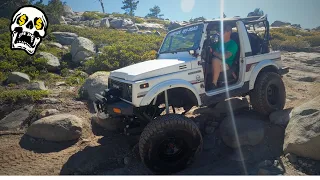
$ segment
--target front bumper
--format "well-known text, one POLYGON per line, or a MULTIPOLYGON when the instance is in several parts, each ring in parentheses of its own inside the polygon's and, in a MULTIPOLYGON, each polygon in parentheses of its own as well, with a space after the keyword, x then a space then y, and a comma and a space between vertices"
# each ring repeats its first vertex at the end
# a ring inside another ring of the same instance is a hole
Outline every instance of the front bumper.
POLYGON ((107 103, 108 101, 107 99, 99 94, 96 94, 96 99, 98 100, 94 102, 94 108, 97 115, 100 119, 106 119, 110 117, 108 116, 114 116, 112 117, 119 116, 132 116, 133 114, 133 110, 134 106, 133 105, 121 100, 116 102, 111 103, 107 103))

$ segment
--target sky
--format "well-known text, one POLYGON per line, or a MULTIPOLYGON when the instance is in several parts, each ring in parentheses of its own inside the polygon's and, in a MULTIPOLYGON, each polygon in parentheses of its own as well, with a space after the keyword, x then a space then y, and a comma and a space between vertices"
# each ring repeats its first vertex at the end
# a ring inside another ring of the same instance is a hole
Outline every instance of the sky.
MULTIPOLYGON (((248 13, 252 11, 256 8, 261 8, 268 16, 270 23, 274 22, 276 20, 286 21, 295 24, 299 24, 304 28, 314 28, 320 26, 320 0, 224 0, 224 11, 227 17, 233 17, 235 16, 246 17, 248 13)), ((208 19, 217 18, 220 16, 220 10, 221 0, 139 0, 138 8, 135 13, 136 16, 141 16, 143 17, 149 13, 149 9, 155 5, 158 5, 161 9, 161 13, 164 14, 164 18, 180 21, 186 20, 187 21, 192 18, 203 16, 208 19)), ((74 11, 102 11, 100 4, 98 0, 64 0, 74 11)), ((122 0, 103 0, 106 12, 109 13, 115 12, 124 13, 124 10, 121 9, 122 5, 122 0)), ((43 1, 47 2, 48 0, 43 1)))

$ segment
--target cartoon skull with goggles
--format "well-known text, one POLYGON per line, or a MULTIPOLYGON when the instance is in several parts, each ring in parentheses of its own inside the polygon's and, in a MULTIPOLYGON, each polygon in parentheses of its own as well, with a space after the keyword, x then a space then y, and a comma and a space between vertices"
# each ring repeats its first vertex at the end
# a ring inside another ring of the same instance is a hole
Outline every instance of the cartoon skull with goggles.
POLYGON ((39 9, 35 7, 31 6, 26 6, 28 7, 23 7, 18 10, 14 15, 12 19, 11 26, 10 28, 12 37, 11 46, 12 49, 22 49, 26 51, 29 55, 33 55, 35 52, 38 46, 44 37, 45 37, 47 28, 48 27, 48 23, 46 15, 39 9))

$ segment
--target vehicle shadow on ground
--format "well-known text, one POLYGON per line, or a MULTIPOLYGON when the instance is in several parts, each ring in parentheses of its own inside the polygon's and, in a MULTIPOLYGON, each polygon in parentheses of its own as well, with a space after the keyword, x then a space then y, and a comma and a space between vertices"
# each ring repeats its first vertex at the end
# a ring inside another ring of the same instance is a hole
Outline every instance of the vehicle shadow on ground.
POLYGON ((23 148, 27 150, 36 152, 37 153, 45 153, 58 152, 62 150, 66 149, 72 146, 77 143, 77 140, 64 142, 52 142, 41 139, 33 138, 27 135, 23 135, 21 139, 20 140, 19 145, 23 148))
POLYGON ((101 145, 95 146, 87 146, 82 150, 71 156, 63 166, 60 172, 61 175, 82 174, 82 175, 91 174, 101 174, 106 171, 111 171, 115 169, 123 168, 124 166, 123 159, 131 152, 131 148, 129 145, 127 137, 116 132, 107 131, 100 127, 94 123, 92 123, 92 127, 93 133, 97 136, 104 136, 97 142, 101 145))
POLYGON ((280 165, 283 169, 281 170, 271 167, 267 170, 275 174, 285 174, 285 168, 281 161, 279 157, 283 154, 283 144, 284 138, 285 128, 277 125, 275 125, 269 122, 267 117, 262 116, 253 111, 244 111, 239 113, 234 117, 237 118, 237 115, 248 114, 259 115, 264 122, 265 123, 264 128, 265 133, 262 141, 258 145, 252 146, 242 146, 241 149, 243 156, 241 159, 241 157, 238 149, 234 149, 227 146, 223 141, 220 135, 219 128, 212 134, 203 134, 203 139, 204 143, 202 152, 196 160, 191 166, 176 174, 197 175, 246 175, 244 174, 254 175, 258 174, 259 169, 258 164, 265 160, 279 160, 280 165), (242 159, 245 161, 240 161, 242 159))

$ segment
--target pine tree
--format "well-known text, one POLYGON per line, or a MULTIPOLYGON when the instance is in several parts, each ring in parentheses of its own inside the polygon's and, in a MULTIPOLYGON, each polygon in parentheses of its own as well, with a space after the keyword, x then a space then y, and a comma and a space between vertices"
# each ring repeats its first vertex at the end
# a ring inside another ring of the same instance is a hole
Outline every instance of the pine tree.
POLYGON ((137 6, 139 2, 140 1, 134 0, 123 0, 122 3, 123 3, 123 7, 120 8, 126 11, 126 15, 127 14, 131 16, 134 16, 134 12, 137 8, 137 6))
POLYGON ((159 13, 161 13, 161 10, 159 6, 155 5, 154 7, 149 9, 150 11, 150 13, 146 15, 146 17, 157 18, 161 18, 165 15, 159 13))

